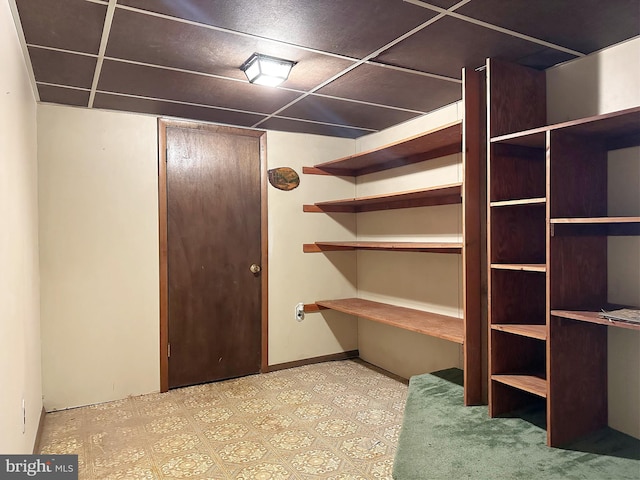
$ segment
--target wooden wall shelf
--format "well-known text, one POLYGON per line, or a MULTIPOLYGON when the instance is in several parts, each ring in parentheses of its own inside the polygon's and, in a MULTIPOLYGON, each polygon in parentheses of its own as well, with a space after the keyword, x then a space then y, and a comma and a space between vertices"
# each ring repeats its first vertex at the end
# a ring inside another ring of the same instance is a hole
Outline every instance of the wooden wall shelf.
POLYGON ((415 242, 383 242, 371 241, 363 242, 360 241, 356 242, 316 242, 312 244, 303 244, 303 253, 314 253, 332 251, 374 250, 389 251, 418 252, 437 253, 458 254, 462 254, 462 243, 456 243, 415 242))
MULTIPOLYGON (((394 305, 357 298, 347 298, 345 299, 316 301, 316 305, 322 308, 334 310, 358 317, 363 318, 418 333, 435 337, 461 344, 464 342, 464 325, 462 319, 394 305)), ((305 312, 314 309, 305 308, 305 312)))
POLYGON ((640 234, 640 217, 591 217, 589 218, 553 218, 550 220, 551 226, 551 236, 639 236, 640 234))
POLYGON ((640 217, 601 217, 579 218, 552 218, 549 223, 556 224, 608 224, 631 223, 640 223, 640 217))
POLYGON ((546 197, 542 197, 540 198, 533 198, 512 200, 496 201, 490 202, 490 207, 500 207, 517 206, 540 205, 546 203, 546 197))
POLYGON ((492 375, 491 379, 498 382, 533 394, 545 398, 547 397, 547 382, 542 376, 534 375, 506 375, 502 374, 500 375, 492 375))
POLYGON ((526 264, 491 264, 491 269, 504 270, 525 271, 530 272, 546 272, 546 264, 526 264))
POLYGON ((598 115, 512 133, 490 138, 491 143, 504 144, 541 148, 545 148, 547 132, 560 132, 572 135, 587 135, 592 138, 599 138, 605 141, 607 150, 612 150, 640 145, 640 135, 637 130, 640 123, 640 107, 631 108, 606 114, 598 115))
POLYGON ((322 202, 318 202, 312 205, 304 205, 302 211, 316 213, 355 213, 393 209, 453 204, 462 203, 462 183, 456 183, 442 186, 387 194, 322 202))
POLYGON ((491 329, 504 332, 541 340, 547 340, 547 329, 546 325, 517 324, 491 324, 491 329))
POLYGON ((640 330, 640 325, 626 322, 611 320, 600 317, 601 312, 597 311, 580 311, 558 310, 551 310, 551 315, 558 317, 590 323, 634 330, 640 330))
POLYGON ((443 156, 461 152, 462 138, 462 122, 458 121, 416 136, 378 148, 352 155, 328 162, 318 164, 313 167, 303 167, 303 174, 326 174, 342 176, 358 176, 394 168, 438 158, 443 156))

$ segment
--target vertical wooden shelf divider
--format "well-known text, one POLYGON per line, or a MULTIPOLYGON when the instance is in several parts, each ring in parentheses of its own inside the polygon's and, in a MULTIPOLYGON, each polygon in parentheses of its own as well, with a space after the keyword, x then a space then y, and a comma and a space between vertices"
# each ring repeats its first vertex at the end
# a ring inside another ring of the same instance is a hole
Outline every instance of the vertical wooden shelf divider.
POLYGON ((485 77, 484 72, 477 72, 473 70, 463 69, 463 102, 464 108, 463 131, 463 197, 462 202, 463 222, 463 300, 464 324, 464 366, 465 386, 464 395, 465 405, 478 405, 483 403, 482 321, 482 257, 481 224, 484 220, 481 182, 482 172, 485 161, 484 138, 486 131, 485 77))

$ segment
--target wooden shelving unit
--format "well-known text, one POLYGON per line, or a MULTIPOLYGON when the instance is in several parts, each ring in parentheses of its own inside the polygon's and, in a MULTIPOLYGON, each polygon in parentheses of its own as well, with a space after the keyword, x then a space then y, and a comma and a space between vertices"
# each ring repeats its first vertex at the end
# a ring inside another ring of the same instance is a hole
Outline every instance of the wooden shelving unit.
POLYGON ((457 318, 414 309, 356 298, 317 301, 304 307, 306 312, 330 309, 411 331, 455 342, 463 346, 465 383, 464 401, 466 405, 482 404, 481 311, 480 238, 481 216, 481 193, 480 180, 484 118, 482 94, 483 86, 483 74, 464 71, 463 87, 465 112, 465 122, 455 122, 419 135, 375 149, 302 169, 304 174, 350 176, 354 177, 426 161, 457 153, 463 153, 463 182, 381 195, 319 202, 303 206, 303 211, 319 213, 356 213, 394 209, 457 204, 462 203, 462 218, 463 241, 454 243, 427 242, 319 241, 302 245, 305 253, 350 250, 378 250, 404 252, 423 252, 462 255, 464 300, 464 318, 457 318))
POLYGON ((393 209, 453 204, 462 203, 462 182, 448 185, 394 193, 347 199, 319 202, 312 205, 304 205, 302 211, 316 213, 355 213, 393 209))
POLYGON ((546 125, 545 73, 491 59, 488 63, 488 254, 491 267, 489 283, 489 410, 492 417, 535 403, 534 397, 546 398, 548 446, 558 446, 607 425, 607 326, 636 329, 640 327, 599 317, 599 310, 607 305, 607 237, 613 235, 640 235, 640 217, 607 216, 607 155, 609 150, 640 145, 640 107, 553 125, 546 125))
POLYGON ((303 244, 303 253, 314 253, 332 251, 373 250, 392 251, 419 252, 462 254, 462 243, 456 243, 413 242, 371 242, 316 242, 312 244, 303 244))

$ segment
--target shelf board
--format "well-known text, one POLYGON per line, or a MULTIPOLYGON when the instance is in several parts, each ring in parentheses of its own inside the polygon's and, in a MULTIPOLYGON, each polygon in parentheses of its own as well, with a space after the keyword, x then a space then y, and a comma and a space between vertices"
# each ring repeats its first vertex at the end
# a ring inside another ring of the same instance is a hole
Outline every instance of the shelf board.
POLYGON ((411 331, 447 340, 460 344, 464 343, 464 323, 462 319, 378 302, 355 298, 347 298, 345 299, 316 301, 316 305, 320 307, 334 310, 411 331))
POLYGON ((358 241, 354 242, 317 242, 310 244, 303 244, 303 253, 313 253, 331 251, 372 250, 393 251, 443 253, 458 254, 462 253, 462 243, 426 242, 389 242, 367 241, 358 241))
POLYGON ((553 224, 608 224, 631 223, 640 223, 640 217, 634 216, 629 216, 627 217, 599 217, 577 218, 553 218, 549 221, 553 224))
POLYGON ((419 135, 374 149, 310 167, 303 167, 303 173, 312 174, 326 174, 344 176, 358 176, 437 158, 462 151, 462 122, 458 121, 419 135))
POLYGON ((640 145, 640 135, 639 131, 640 119, 640 106, 629 109, 580 119, 532 129, 491 138, 490 142, 495 143, 544 148, 546 143, 546 133, 550 131, 566 132, 575 135, 588 135, 592 137, 599 137, 605 139, 608 150, 640 145))
POLYGON ((542 376, 534 375, 506 375, 503 374, 499 375, 491 375, 491 379, 493 380, 533 394, 541 397, 546 398, 547 394, 547 382, 542 376))
POLYGON ((506 264, 500 263, 502 264, 491 264, 491 269, 510 270, 522 271, 537 272, 546 272, 546 264, 506 264))
POLYGON ((454 204, 461 203, 462 186, 461 182, 448 185, 388 194, 321 202, 303 206, 303 212, 316 212, 323 213, 340 212, 355 213, 391 209, 454 204))
POLYGON ((493 201, 489 203, 491 207, 519 206, 534 205, 542 205, 546 203, 546 197, 542 197, 538 198, 534 198, 520 199, 511 200, 493 201))
POLYGON ((547 340, 547 329, 546 325, 518 324, 493 324, 490 329, 504 332, 527 337, 542 340, 547 340))
POLYGON ((591 236, 635 236, 640 235, 640 217, 636 216, 612 216, 610 217, 582 217, 560 218, 552 218, 550 221, 552 230, 551 231, 551 236, 578 236, 582 235, 591 236))
POLYGON ((610 320, 600 317, 601 311, 579 311, 557 310, 551 310, 551 315, 558 317, 601 325, 617 327, 635 330, 640 330, 640 325, 621 321, 610 320))

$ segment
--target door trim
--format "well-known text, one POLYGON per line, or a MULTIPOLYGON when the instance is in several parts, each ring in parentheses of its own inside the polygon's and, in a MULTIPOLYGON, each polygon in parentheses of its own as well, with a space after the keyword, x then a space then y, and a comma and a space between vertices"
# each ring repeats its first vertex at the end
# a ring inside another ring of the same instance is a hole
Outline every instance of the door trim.
POLYGON ((268 231, 266 137, 265 131, 198 123, 194 122, 158 118, 158 203, 159 225, 159 282, 160 344, 160 392, 166 392, 169 388, 168 333, 169 322, 168 315, 168 273, 167 256, 168 240, 167 221, 167 173, 166 168, 167 134, 167 128, 180 128, 202 130, 218 133, 254 137, 259 139, 261 206, 261 265, 262 269, 261 278, 261 366, 260 370, 264 373, 268 371, 268 231))

